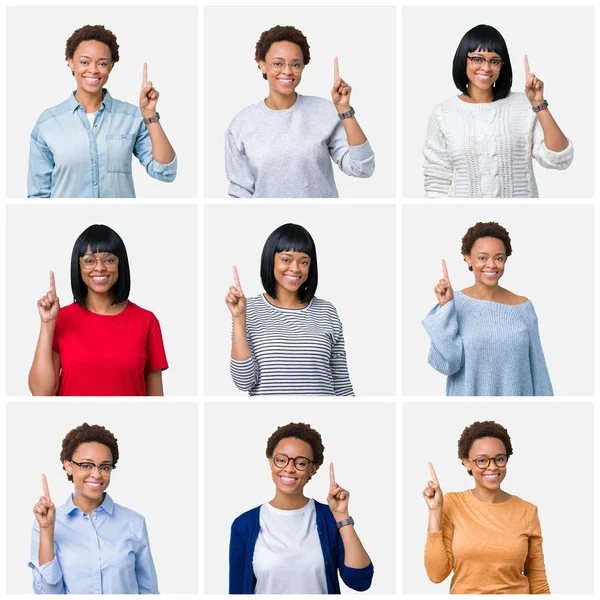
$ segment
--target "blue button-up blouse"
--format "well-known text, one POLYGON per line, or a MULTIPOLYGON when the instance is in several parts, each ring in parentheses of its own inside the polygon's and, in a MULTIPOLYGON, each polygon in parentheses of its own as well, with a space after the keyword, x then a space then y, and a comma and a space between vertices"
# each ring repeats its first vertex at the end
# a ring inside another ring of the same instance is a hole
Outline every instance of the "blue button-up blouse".
POLYGON ((104 89, 104 100, 91 126, 84 108, 75 98, 75 92, 64 102, 43 112, 37 121, 31 134, 28 176, 28 197, 95 198, 134 198, 135 192, 132 175, 132 155, 137 157, 151 177, 168 183, 175 179, 177 168, 177 157, 167 164, 158 163, 153 157, 151 139, 138 107, 112 98, 108 91, 104 89))
POLYGON ((145 520, 143 516, 114 502, 106 493, 102 504, 89 516, 74 504, 71 495, 64 505, 56 508, 55 535, 55 559, 49 563, 40 566, 38 560, 40 532, 37 520, 33 525, 31 549, 31 561, 29 565, 33 572, 33 591, 37 594, 159 594, 157 577, 151 553, 145 520))

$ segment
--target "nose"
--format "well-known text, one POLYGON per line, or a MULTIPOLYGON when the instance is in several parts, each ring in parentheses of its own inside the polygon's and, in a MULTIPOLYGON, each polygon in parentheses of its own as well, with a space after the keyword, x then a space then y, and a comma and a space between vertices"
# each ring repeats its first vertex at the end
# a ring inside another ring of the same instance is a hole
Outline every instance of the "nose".
POLYGON ((290 473, 294 473, 296 470, 296 468, 293 461, 291 459, 283 470, 286 472, 290 473))
POLYGON ((481 68, 485 71, 487 72, 491 71, 491 67, 488 61, 485 61, 481 68))
POLYGON ((96 264, 94 268, 94 271, 102 272, 106 269, 104 264, 102 260, 100 258, 96 260, 96 264))
POLYGON ((283 67, 282 70, 283 73, 288 74, 292 74, 291 66, 290 66, 289 62, 286 62, 283 67))
POLYGON ((91 476, 95 478, 96 479, 102 479, 102 475, 98 466, 94 465, 94 466, 92 469, 92 471, 91 476))

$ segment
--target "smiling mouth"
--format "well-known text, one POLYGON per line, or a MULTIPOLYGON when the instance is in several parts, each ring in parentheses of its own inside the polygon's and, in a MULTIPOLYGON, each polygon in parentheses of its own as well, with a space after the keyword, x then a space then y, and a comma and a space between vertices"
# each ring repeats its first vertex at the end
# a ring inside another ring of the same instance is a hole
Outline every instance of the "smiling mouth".
POLYGON ((83 77, 84 80, 88 83, 92 84, 96 84, 100 82, 101 80, 100 78, 90 77, 83 77))
POLYGON ((500 478, 500 473, 496 473, 498 474, 490 475, 482 475, 483 478, 490 480, 496 480, 500 478))
POLYGON ((295 80, 291 78, 278 78, 277 81, 282 85, 291 85, 293 84, 295 80))
POLYGON ((90 487, 94 489, 98 489, 98 488, 102 487, 103 483, 99 483, 95 482, 85 481, 86 486, 90 487))
POLYGON ((96 283, 103 283, 107 281, 108 280, 108 276, 95 276, 91 277, 91 280, 96 283))
POLYGON ((280 480, 284 483, 288 484, 292 484, 296 482, 297 480, 297 479, 292 477, 280 476, 280 480))

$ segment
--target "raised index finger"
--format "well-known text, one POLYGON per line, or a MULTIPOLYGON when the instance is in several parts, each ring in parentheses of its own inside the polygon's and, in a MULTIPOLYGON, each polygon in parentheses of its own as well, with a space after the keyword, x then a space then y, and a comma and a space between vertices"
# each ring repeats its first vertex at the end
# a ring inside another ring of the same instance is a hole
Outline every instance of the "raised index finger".
POLYGON ((56 295, 56 292, 55 279, 53 271, 50 271, 50 277, 49 282, 50 288, 49 288, 52 293, 56 295))
POLYGON ((442 266, 443 276, 445 280, 449 283, 450 283, 447 267, 444 259, 441 260, 442 266))
POLYGON ((339 77, 339 70, 338 59, 337 55, 334 59, 334 83, 339 77))
POLYGON ((143 79, 142 86, 143 88, 147 87, 148 80, 147 67, 147 63, 144 63, 143 66, 143 79))
POLYGON ((431 462, 428 462, 429 467, 430 475, 431 478, 434 483, 439 485, 439 481, 438 480, 433 466, 431 462))
POLYGON ((329 472, 330 478, 330 485, 332 488, 335 483, 335 480, 334 465, 332 461, 330 464, 329 472))
POLYGON ((524 63, 526 76, 526 80, 528 80, 530 76, 530 68, 527 55, 524 55, 524 63))
POLYGON ((43 473, 41 476, 44 496, 50 500, 51 498, 47 481, 46 477, 43 473))
POLYGON ((233 267, 233 275, 235 286, 240 292, 242 291, 239 277, 237 269, 235 265, 233 267))

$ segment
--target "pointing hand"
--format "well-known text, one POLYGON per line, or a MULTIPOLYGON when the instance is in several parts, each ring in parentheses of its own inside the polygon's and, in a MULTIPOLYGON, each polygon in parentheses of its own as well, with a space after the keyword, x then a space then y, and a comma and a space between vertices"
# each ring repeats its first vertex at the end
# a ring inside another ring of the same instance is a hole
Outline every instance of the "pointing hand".
POLYGON ((443 277, 439 280, 438 284, 434 288, 434 292, 438 300, 440 308, 447 303, 452 300, 454 296, 452 287, 450 282, 446 264, 442 258, 442 265, 443 277))
POLYGON ((226 304, 231 313, 233 318, 235 318, 246 315, 246 299, 241 287, 241 285, 237 269, 234 265, 233 270, 234 285, 229 287, 229 290, 225 298, 226 304))

